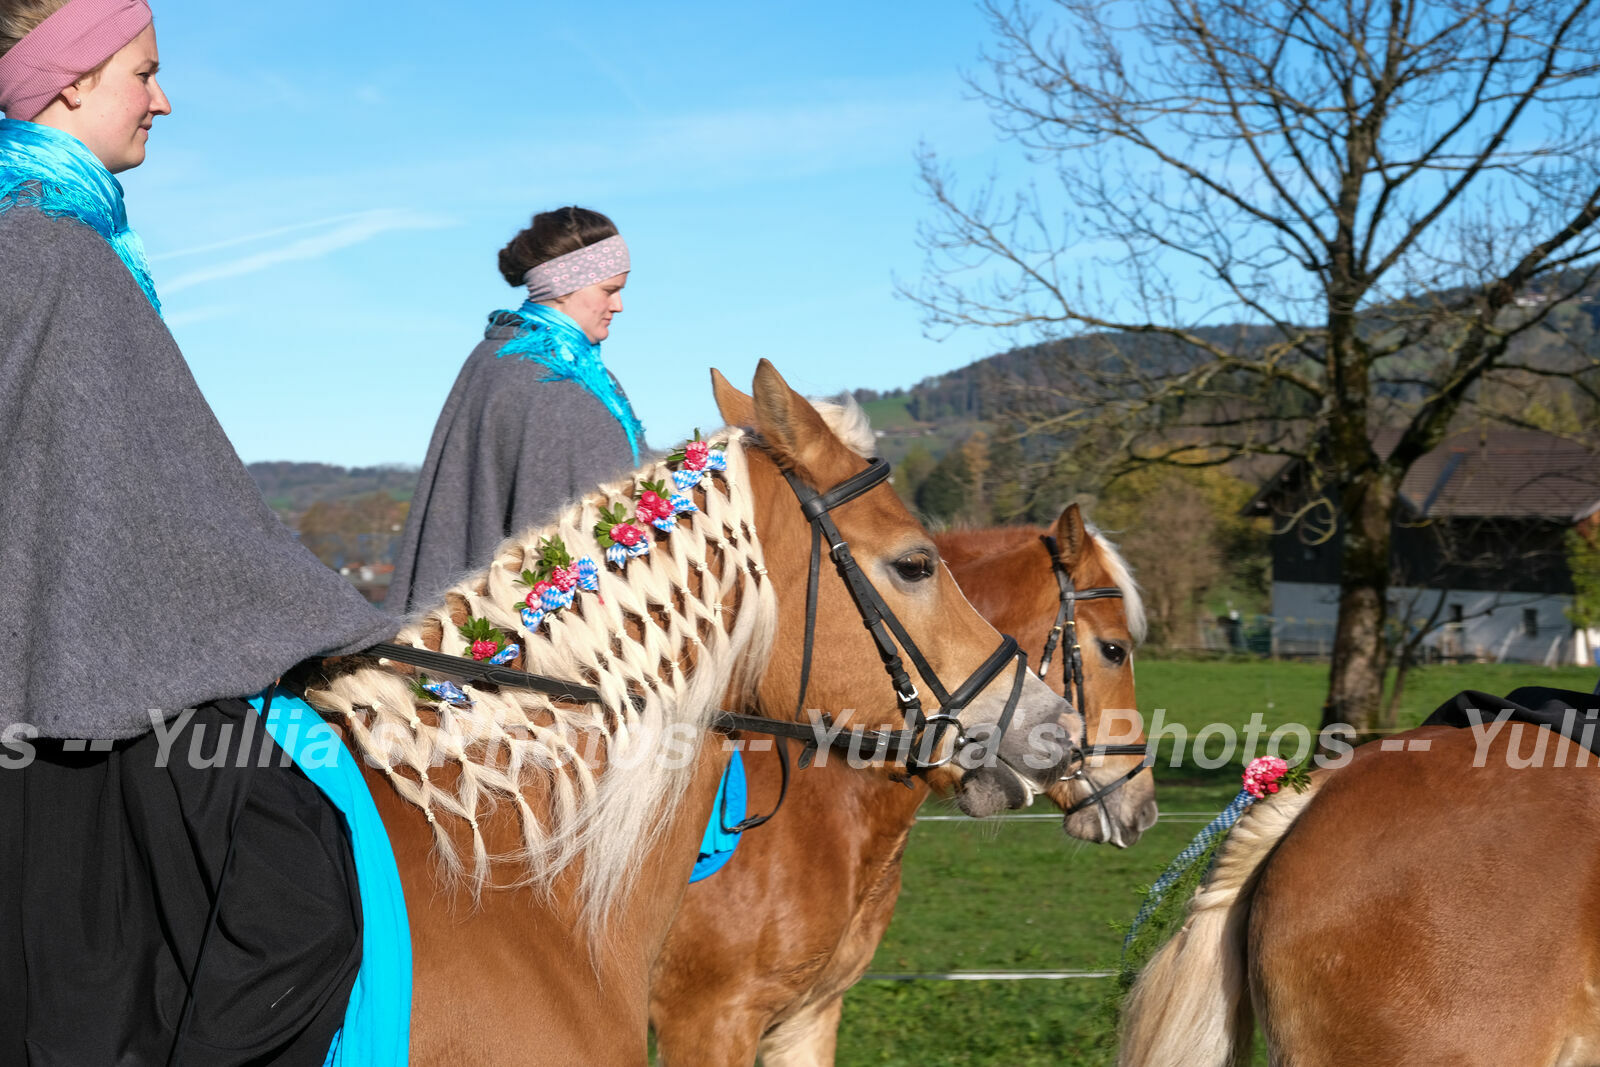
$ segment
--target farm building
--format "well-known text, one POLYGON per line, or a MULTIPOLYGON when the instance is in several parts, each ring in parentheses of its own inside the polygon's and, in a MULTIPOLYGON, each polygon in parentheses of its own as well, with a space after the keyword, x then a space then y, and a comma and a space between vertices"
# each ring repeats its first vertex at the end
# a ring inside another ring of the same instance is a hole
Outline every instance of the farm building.
MULTIPOLYGON (((1401 486, 1401 513, 1392 533, 1390 615, 1396 628, 1426 631, 1421 646, 1429 657, 1541 663, 1600 663, 1600 630, 1577 630, 1567 617, 1575 591, 1566 553, 1566 533, 1575 528, 1600 536, 1600 459, 1581 444, 1539 432, 1494 428, 1455 433, 1415 464, 1401 486)), ((1245 514, 1272 517, 1272 602, 1274 651, 1283 655, 1316 654, 1331 649, 1338 598, 1342 535, 1329 502, 1307 507, 1314 498, 1304 465, 1296 461, 1280 469, 1246 506, 1245 514)), ((1379 432, 1373 440, 1381 456, 1393 448, 1399 432, 1379 432)))

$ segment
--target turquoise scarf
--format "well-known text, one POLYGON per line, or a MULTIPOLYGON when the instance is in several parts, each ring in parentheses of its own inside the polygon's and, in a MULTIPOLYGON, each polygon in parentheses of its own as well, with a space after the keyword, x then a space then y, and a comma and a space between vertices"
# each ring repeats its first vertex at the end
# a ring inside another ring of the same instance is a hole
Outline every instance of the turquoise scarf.
POLYGON ((599 344, 591 342, 573 319, 556 309, 529 301, 514 312, 497 312, 491 319, 491 329, 507 315, 521 321, 521 329, 498 351, 497 356, 513 355, 539 363, 549 372, 542 381, 575 381, 596 397, 617 420, 626 434, 635 466, 640 464, 640 448, 645 431, 602 361, 599 344))
POLYGON ((31 205, 47 215, 75 219, 99 233, 123 261, 159 316, 161 309, 141 239, 128 225, 120 183, 78 139, 51 127, 12 119, 0 120, 0 214, 19 204, 31 205))

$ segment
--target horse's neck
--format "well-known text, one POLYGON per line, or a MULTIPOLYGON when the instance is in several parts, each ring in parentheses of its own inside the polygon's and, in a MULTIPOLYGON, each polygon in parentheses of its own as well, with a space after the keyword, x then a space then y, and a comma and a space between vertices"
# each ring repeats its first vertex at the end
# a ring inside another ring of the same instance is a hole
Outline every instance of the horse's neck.
POLYGON ((1026 539, 991 555, 956 559, 951 562, 952 573, 973 606, 1001 632, 1013 634, 1031 658, 1036 658, 1041 650, 1059 600, 1048 551, 1036 537, 1026 539))
POLYGON ((523 690, 465 687, 471 706, 418 700, 401 668, 366 668, 336 678, 316 696, 319 707, 346 718, 355 744, 383 770, 395 791, 425 816, 444 866, 480 891, 490 883, 491 867, 521 866, 513 880, 548 889, 581 858, 578 893, 585 922, 596 931, 637 876, 642 857, 652 854, 695 770, 694 754, 723 693, 765 662, 777 611, 754 532, 753 503, 741 445, 729 442, 727 471, 695 496, 699 510, 681 518, 666 537, 619 573, 602 566, 596 592, 577 592, 574 605, 548 615, 538 632, 528 632, 517 612, 528 591, 518 579, 537 560, 543 539, 558 536, 575 557, 595 552, 593 528, 603 507, 632 502, 637 479, 671 477, 665 466, 643 472, 588 497, 553 526, 504 543, 489 569, 459 584, 399 640, 459 655, 469 650, 457 629, 465 617, 485 620, 521 646, 522 669, 590 683, 602 694, 603 707, 572 708, 523 690), (604 739, 599 770, 590 766, 595 739, 604 739), (514 843, 508 854, 490 845, 509 836, 514 843), (640 757, 616 769, 621 754, 640 757))

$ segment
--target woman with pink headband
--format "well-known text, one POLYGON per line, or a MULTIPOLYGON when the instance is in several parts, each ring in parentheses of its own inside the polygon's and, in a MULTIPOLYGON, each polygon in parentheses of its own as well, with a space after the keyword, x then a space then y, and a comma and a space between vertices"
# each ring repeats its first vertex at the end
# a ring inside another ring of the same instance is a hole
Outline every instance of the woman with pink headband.
POLYGON ((363 956, 363 909, 346 822, 304 771, 286 761, 242 696, 260 692, 307 657, 368 648, 399 628, 310 555, 265 505, 203 398, 160 316, 155 286, 115 175, 143 162, 154 119, 167 115, 151 11, 144 0, 0 0, 0 317, 0 1064, 323 1064, 341 1028, 363 956))
POLYGON ((620 386, 599 357, 613 317, 622 311, 622 293, 630 267, 628 248, 612 221, 598 212, 573 206, 540 214, 500 252, 499 267, 508 284, 528 290, 520 309, 491 314, 485 337, 468 358, 440 414, 413 498, 385 605, 400 613, 432 600, 465 573, 488 562, 498 544, 513 532, 534 526, 586 492, 639 466, 645 448, 643 430, 620 386))

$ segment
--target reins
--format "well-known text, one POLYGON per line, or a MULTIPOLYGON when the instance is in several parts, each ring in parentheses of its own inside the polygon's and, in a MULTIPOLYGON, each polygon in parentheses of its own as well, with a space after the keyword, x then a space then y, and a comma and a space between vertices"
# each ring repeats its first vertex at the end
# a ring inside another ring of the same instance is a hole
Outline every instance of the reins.
POLYGON ((1073 772, 1063 777, 1063 781, 1083 778, 1087 784, 1086 761, 1089 755, 1109 756, 1138 755, 1143 757, 1140 764, 1112 781, 1093 790, 1090 795, 1074 803, 1064 814, 1069 816, 1092 804, 1099 804, 1104 812, 1104 799, 1154 763, 1155 755, 1148 744, 1090 745, 1087 736, 1087 709, 1085 693, 1085 672, 1076 628, 1075 607, 1077 602, 1125 597, 1118 587, 1096 587, 1080 590, 1076 589, 1070 573, 1060 561, 1058 543, 1052 535, 1042 535, 1041 540, 1048 552, 1059 591, 1059 603, 1056 618, 1046 642, 1038 671, 1040 679, 1045 679, 1055 651, 1064 634, 1069 639, 1062 662, 1063 696, 1075 702, 1083 727, 1077 750, 1081 758, 1073 772))
POLYGON ((573 682, 416 647, 391 643, 380 643, 363 650, 364 654, 397 661, 470 680, 539 692, 552 697, 580 703, 601 703, 601 694, 592 687, 573 682))

